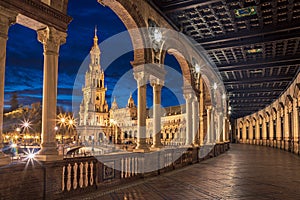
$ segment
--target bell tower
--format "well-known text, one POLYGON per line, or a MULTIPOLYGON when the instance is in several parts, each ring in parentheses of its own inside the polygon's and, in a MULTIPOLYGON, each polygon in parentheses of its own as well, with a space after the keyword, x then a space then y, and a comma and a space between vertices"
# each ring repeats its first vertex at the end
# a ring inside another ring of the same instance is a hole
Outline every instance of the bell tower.
POLYGON ((90 51, 90 60, 89 67, 85 75, 85 84, 82 89, 83 93, 83 99, 80 106, 79 119, 80 117, 79 124, 79 129, 84 128, 82 132, 81 130, 81 135, 85 135, 90 136, 94 134, 93 131, 89 131, 89 129, 94 130, 95 127, 104 127, 108 125, 109 117, 108 112, 108 105, 106 99, 106 93, 107 89, 105 86, 105 77, 104 72, 100 64, 100 58, 101 52, 98 43, 97 29, 95 26, 95 33, 93 41, 93 45, 90 51))

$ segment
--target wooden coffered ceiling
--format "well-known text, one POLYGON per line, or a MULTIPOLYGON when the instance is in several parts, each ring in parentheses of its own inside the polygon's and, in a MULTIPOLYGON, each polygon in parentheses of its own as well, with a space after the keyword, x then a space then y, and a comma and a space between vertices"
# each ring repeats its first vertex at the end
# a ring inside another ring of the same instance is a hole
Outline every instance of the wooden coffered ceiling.
POLYGON ((161 12, 176 28, 192 38, 197 42, 196 46, 202 46, 207 52, 207 54, 216 65, 222 77, 229 96, 229 103, 232 108, 232 117, 237 118, 242 117, 255 112, 263 108, 278 98, 281 93, 286 89, 299 71, 300 59, 300 0, 188 0, 149 0, 149 2, 161 12))

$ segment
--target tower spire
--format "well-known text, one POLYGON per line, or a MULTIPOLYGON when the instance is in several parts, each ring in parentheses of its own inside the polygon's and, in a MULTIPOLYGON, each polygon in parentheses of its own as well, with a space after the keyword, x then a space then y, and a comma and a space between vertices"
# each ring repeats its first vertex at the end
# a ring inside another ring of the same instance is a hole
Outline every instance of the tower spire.
POLYGON ((98 44, 97 30, 97 25, 95 25, 95 29, 94 32, 95 30, 94 41, 94 46, 97 46, 98 44))
POLYGON ((95 37, 97 37, 97 25, 95 25, 95 37))

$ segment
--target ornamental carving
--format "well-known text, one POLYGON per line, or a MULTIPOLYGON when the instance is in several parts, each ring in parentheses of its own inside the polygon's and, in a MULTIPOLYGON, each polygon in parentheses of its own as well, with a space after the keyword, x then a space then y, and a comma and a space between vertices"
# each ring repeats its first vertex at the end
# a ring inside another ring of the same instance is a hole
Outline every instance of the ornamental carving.
POLYGON ((15 23, 16 21, 16 19, 17 13, 10 11, 9 10, 2 7, 0 7, 0 37, 2 37, 7 38, 9 26, 15 23))
POLYGON ((145 72, 135 72, 134 75, 134 77, 137 82, 138 87, 143 86, 145 86, 147 83, 149 79, 149 74, 145 72))
POLYGON ((58 32, 55 28, 49 27, 46 28, 38 31, 37 30, 38 36, 38 41, 42 43, 44 48, 44 53, 49 54, 54 54, 58 55, 59 51, 60 45, 64 44, 66 41, 67 34, 63 32, 59 31, 58 32))

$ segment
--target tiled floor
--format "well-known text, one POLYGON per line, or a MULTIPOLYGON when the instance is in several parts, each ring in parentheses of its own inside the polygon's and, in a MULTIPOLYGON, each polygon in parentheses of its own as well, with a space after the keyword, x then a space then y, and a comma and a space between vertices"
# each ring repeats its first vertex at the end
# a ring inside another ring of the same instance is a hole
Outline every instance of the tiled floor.
POLYGON ((210 159, 197 164, 152 178, 150 178, 130 184, 113 191, 108 191, 105 193, 92 193, 80 199, 122 199, 127 200, 136 199, 140 200, 144 199, 151 200, 174 199, 228 199, 232 200, 251 199, 260 200, 266 199, 295 200, 300 199, 300 156, 295 155, 281 150, 257 146, 231 144, 231 150, 216 158, 210 159))

